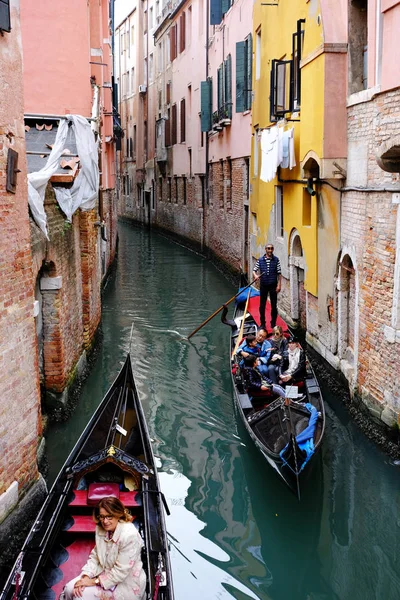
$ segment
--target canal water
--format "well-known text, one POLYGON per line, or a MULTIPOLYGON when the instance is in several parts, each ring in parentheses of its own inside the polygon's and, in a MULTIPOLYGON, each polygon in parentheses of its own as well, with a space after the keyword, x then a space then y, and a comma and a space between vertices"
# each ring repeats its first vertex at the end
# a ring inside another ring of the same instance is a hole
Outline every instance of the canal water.
POLYGON ((327 430, 321 454, 299 504, 263 460, 236 419, 228 363, 229 330, 216 317, 187 342, 186 336, 235 293, 235 289, 207 260, 156 234, 121 223, 118 264, 105 289, 102 326, 104 338, 95 366, 85 384, 78 408, 67 423, 52 425, 47 437, 51 483, 94 410, 123 364, 128 348, 132 322, 134 335, 131 351, 136 378, 159 466, 161 484, 171 511, 167 521, 176 596, 176 600, 252 599, 269 600, 395 600, 400 598, 400 501, 399 470, 364 437, 351 422, 339 398, 331 396, 328 384, 324 392, 326 398, 327 430))

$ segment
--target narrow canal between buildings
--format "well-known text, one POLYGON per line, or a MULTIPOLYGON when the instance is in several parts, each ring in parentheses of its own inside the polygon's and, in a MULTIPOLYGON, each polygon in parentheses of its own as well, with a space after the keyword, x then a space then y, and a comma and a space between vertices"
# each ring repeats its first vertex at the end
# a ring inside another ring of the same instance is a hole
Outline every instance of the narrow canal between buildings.
POLYGON ((132 322, 135 331, 131 351, 135 374, 159 467, 161 484, 172 514, 167 518, 176 600, 253 599, 268 600, 393 600, 400 598, 400 471, 364 437, 351 422, 339 399, 326 390, 327 431, 321 455, 300 503, 283 485, 254 448, 244 429, 236 421, 228 364, 229 331, 216 317, 188 342, 184 338, 235 292, 234 287, 205 259, 155 234, 121 223, 118 264, 105 289, 102 327, 104 338, 96 363, 84 386, 78 408, 67 423, 52 425, 47 437, 49 461, 49 484, 53 481, 64 460, 123 363, 128 349, 132 322))

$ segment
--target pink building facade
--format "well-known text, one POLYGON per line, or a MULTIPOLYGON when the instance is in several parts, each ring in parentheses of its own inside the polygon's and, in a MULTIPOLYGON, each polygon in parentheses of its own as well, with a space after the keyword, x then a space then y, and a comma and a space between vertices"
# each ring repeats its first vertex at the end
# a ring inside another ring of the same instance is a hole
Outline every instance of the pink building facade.
MULTIPOLYGON (((228 6, 217 25, 211 25, 211 16, 206 2, 201 0, 176 3, 168 2, 158 9, 158 2, 154 6, 154 40, 153 77, 149 59, 149 83, 144 93, 140 91, 140 82, 136 79, 136 105, 134 99, 129 109, 123 108, 125 91, 120 89, 120 110, 127 122, 137 120, 137 132, 143 121, 141 103, 147 106, 148 121, 156 124, 154 133, 148 126, 150 148, 155 148, 154 156, 145 165, 141 183, 136 174, 136 181, 126 186, 119 205, 121 214, 181 236, 191 244, 210 253, 234 270, 239 269, 247 263, 247 247, 251 101, 251 39, 252 5, 246 0, 228 6), (237 41, 246 46, 250 65, 249 84, 246 97, 246 106, 236 106, 236 79, 237 41), (201 83, 208 82, 214 93, 207 106, 209 126, 206 130, 202 116, 205 109, 201 83)), ((124 144, 121 163, 129 166, 129 144, 124 144)), ((140 72, 142 63, 140 46, 136 51, 135 71, 140 72)), ((139 145, 136 155, 136 173, 140 162, 139 145)), ((140 137, 137 133, 137 146, 140 137)))

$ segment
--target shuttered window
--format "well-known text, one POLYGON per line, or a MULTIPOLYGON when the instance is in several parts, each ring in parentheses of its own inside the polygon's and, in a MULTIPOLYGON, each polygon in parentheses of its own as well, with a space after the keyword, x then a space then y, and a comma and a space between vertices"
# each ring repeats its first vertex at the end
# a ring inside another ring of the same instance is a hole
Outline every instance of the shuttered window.
POLYGON ((180 53, 184 51, 185 50, 186 42, 186 16, 184 12, 180 17, 180 38, 179 49, 180 53))
POLYGON ((243 112, 251 109, 252 89, 252 36, 250 33, 244 41, 236 43, 236 112, 243 112))
POLYGON ((232 0, 210 0, 210 25, 216 25, 221 23, 224 14, 228 11, 232 4, 232 0))
POLYGON ((172 146, 171 145, 171 110, 172 109, 168 108, 167 113, 167 120, 165 124, 165 143, 166 147, 172 146))
POLYGON ((175 24, 174 26, 172 26, 169 34, 170 42, 170 61, 172 62, 177 56, 177 28, 175 24))
POLYGON ((175 103, 173 106, 172 104, 171 123, 171 144, 173 145, 177 143, 177 106, 175 103))
POLYGON ((209 132, 212 128, 212 79, 210 78, 207 80, 201 82, 201 132, 209 132))
POLYGON ((221 109, 224 103, 224 69, 222 64, 218 69, 217 72, 217 106, 218 110, 221 109))
POLYGON ((11 31, 10 8, 10 0, 0 0, 0 29, 3 31, 11 31))
POLYGON ((218 25, 222 20, 222 1, 220 0, 210 0, 210 24, 213 25, 218 25))
POLYGON ((185 99, 182 99, 180 103, 180 139, 181 143, 186 141, 186 120, 185 99))
POLYGON ((232 59, 230 53, 226 59, 224 63, 224 90, 225 108, 225 112, 224 117, 232 119, 232 59))

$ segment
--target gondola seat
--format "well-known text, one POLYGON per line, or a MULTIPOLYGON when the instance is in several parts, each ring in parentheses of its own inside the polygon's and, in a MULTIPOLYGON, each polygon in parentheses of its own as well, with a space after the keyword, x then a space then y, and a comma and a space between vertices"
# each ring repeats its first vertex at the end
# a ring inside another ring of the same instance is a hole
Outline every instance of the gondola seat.
MULTIPOLYGON (((119 491, 119 498, 123 504, 127 507, 138 507, 142 505, 141 496, 140 492, 135 491, 129 492, 125 492, 119 491)), ((71 506, 80 507, 84 507, 89 506, 87 500, 87 490, 74 490, 74 499, 68 504, 71 506)))
POLYGON ((98 502, 102 499, 108 497, 114 497, 118 499, 120 498, 120 489, 118 483, 90 483, 88 487, 87 494, 87 504, 91 506, 97 506, 98 502))

